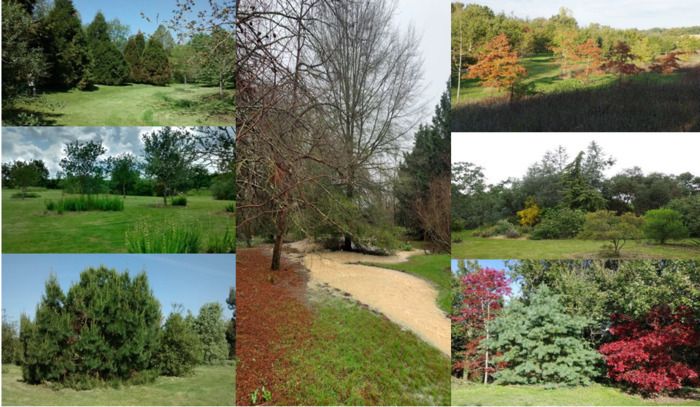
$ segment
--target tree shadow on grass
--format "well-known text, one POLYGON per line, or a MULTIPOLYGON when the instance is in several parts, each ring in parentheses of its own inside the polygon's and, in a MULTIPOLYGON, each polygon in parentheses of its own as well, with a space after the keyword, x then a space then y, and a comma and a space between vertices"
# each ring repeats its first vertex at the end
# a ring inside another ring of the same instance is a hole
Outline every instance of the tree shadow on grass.
POLYGON ((3 126, 53 126, 57 125, 57 119, 63 116, 63 114, 43 111, 22 107, 9 107, 5 109, 4 108, 2 114, 3 118, 2 123, 3 126))
POLYGON ((510 104, 502 100, 460 105, 453 109, 452 131, 502 131, 525 132, 550 131, 556 132, 567 131, 577 132, 582 131, 614 132, 621 131, 700 131, 700 67, 682 69, 680 81, 669 83, 657 83, 652 80, 638 81, 629 81, 621 85, 616 82, 595 88, 556 92, 525 98, 510 104))

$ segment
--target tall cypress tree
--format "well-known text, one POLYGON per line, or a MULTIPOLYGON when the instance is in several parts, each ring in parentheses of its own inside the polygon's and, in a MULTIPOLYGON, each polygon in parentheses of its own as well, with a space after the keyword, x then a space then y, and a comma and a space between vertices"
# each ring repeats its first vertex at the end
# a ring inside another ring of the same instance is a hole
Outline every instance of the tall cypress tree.
POLYGON ((129 67, 122 54, 112 42, 109 36, 108 26, 103 14, 98 12, 93 21, 87 28, 87 33, 89 48, 92 60, 91 71, 93 82, 109 85, 120 85, 126 82, 129 76, 129 67))
POLYGON ((47 57, 47 61, 50 67, 50 77, 47 82, 52 87, 67 89, 79 85, 83 80, 82 86, 87 86, 89 81, 89 73, 90 59, 86 40, 78 13, 71 0, 56 0, 53 7, 41 25, 41 44, 47 57))
POLYGON ((168 56, 162 45, 158 40, 151 37, 148 42, 145 49, 142 60, 144 75, 144 81, 154 85, 163 86, 169 83, 171 79, 171 71, 168 56))
POLYGON ((124 49, 124 57, 129 69, 129 80, 136 83, 144 82, 143 67, 142 60, 145 49, 145 41, 144 36, 140 31, 134 36, 130 37, 124 49))

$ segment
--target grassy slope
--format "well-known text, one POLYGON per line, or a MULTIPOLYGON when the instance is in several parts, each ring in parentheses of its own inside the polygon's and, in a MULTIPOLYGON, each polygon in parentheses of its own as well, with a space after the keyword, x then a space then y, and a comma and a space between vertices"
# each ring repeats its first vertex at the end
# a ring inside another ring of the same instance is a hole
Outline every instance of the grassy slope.
POLYGON ((385 264, 379 263, 371 265, 378 267, 382 267, 409 273, 420 277, 429 281, 435 285, 438 290, 438 295, 437 302, 439 307, 448 314, 451 308, 451 300, 450 281, 451 277, 450 266, 450 255, 419 255, 411 257, 407 262, 392 264, 385 264))
MULTIPOLYGON (((560 66, 555 57, 551 55, 539 55, 522 58, 522 63, 529 73, 523 83, 534 83, 534 91, 542 93, 549 93, 554 92, 578 85, 580 87, 580 79, 573 79, 562 78, 560 66)), ((451 96, 454 105, 477 102, 488 98, 499 97, 507 97, 506 93, 493 88, 483 88, 478 79, 466 79, 461 82, 460 101, 456 100, 456 87, 451 88, 451 96)), ((643 82, 649 80, 658 83, 671 83, 676 82, 681 78, 679 74, 663 75, 648 73, 636 76, 634 80, 643 82)), ((613 84, 617 79, 617 75, 606 74, 598 76, 592 76, 585 88, 595 88, 613 84)), ((692 59, 689 63, 700 63, 700 56, 692 59)))
POLYGON ((200 226, 205 236, 211 234, 222 235, 227 227, 233 231, 235 223, 233 214, 225 212, 225 206, 231 201, 218 201, 209 196, 188 196, 188 207, 159 207, 153 206, 162 204, 162 198, 154 197, 126 196, 124 212, 104 212, 96 211, 77 213, 66 212, 61 216, 55 212, 45 213, 45 199, 58 200, 61 195, 61 190, 47 190, 38 192, 41 196, 37 198, 18 199, 10 197, 16 190, 2 189, 2 238, 2 253, 113 253, 126 252, 125 233, 141 222, 156 226, 173 223, 200 226))
POLYGON ((666 398, 657 400, 645 399, 639 396, 627 394, 616 388, 602 386, 597 384, 585 387, 546 389, 540 386, 510 386, 452 383, 452 405, 519 405, 523 406, 532 405, 619 405, 700 405, 700 400, 679 400, 666 398))
POLYGON ((197 367, 193 376, 185 377, 158 377, 154 383, 144 385, 137 385, 119 388, 100 388, 83 391, 69 389, 53 390, 45 385, 31 385, 21 382, 21 368, 13 365, 3 365, 2 384, 2 405, 9 405, 234 405, 235 395, 235 366, 230 365, 197 367))
POLYGON ((162 87, 140 84, 123 86, 113 86, 99 85, 97 90, 88 92, 76 90, 48 93, 36 101, 29 104, 19 104, 18 108, 36 112, 43 114, 47 124, 63 126, 149 126, 166 125, 177 126, 200 125, 231 125, 234 121, 234 112, 232 91, 227 91, 230 96, 224 102, 218 99, 218 88, 204 88, 191 85, 174 85, 162 87))
MULTIPOLYGON (((600 258, 600 248, 606 242, 573 239, 563 240, 524 240, 483 238, 471 236, 473 231, 453 232, 453 239, 463 239, 460 243, 452 243, 452 258, 490 259, 551 259, 574 258, 600 258)), ((676 258, 681 259, 700 258, 700 246, 682 245, 681 243, 661 245, 638 242, 627 242, 621 252, 624 258, 676 258)))
POLYGON ((290 355, 291 364, 287 373, 287 393, 296 395, 298 405, 448 405, 450 397, 450 363, 447 357, 409 332, 402 330, 399 326, 351 301, 334 296, 324 291, 314 291, 311 295, 311 301, 315 316, 310 333, 310 342, 290 355))

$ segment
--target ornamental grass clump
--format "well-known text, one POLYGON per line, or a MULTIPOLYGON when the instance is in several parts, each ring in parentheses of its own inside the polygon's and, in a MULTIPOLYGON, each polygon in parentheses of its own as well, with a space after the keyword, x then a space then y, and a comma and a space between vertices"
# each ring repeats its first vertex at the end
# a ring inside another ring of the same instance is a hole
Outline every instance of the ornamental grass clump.
POLYGON ((57 201, 47 200, 45 206, 48 211, 56 211, 60 213, 64 211, 78 212, 89 211, 124 211, 124 202, 121 198, 113 196, 76 196, 63 198, 57 201))
POLYGON ((129 253, 196 253, 200 252, 201 239, 199 230, 190 226, 182 225, 171 223, 164 226, 157 226, 145 224, 139 224, 131 231, 126 233, 126 242, 129 253))

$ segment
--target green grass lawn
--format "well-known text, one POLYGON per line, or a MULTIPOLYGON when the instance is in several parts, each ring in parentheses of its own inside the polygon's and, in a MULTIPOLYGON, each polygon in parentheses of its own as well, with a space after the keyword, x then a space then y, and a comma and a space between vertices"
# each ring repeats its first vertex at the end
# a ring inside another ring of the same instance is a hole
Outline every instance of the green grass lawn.
POLYGON ((193 376, 183 377, 158 377, 153 384, 125 386, 118 388, 106 387, 80 391, 69 389, 54 390, 46 385, 30 385, 22 382, 20 367, 13 365, 2 365, 2 405, 9 405, 201 405, 235 405, 235 365, 227 364, 220 366, 202 366, 195 368, 193 376))
POLYGON ((61 196, 61 190, 43 190, 36 191, 41 197, 21 199, 10 196, 18 190, 2 189, 2 253, 118 253, 127 252, 125 233, 140 225, 159 227, 170 225, 181 225, 198 228, 205 240, 211 237, 222 237, 228 228, 230 233, 235 233, 235 217, 233 213, 225 212, 225 207, 233 201, 214 200, 211 196, 188 196, 188 207, 162 207, 162 197, 126 196, 123 211, 113 212, 94 211, 86 212, 65 212, 61 214, 46 211, 45 204, 46 199, 58 200, 61 196))
MULTIPOLYGON (((521 62, 529 74, 523 82, 525 84, 534 83, 534 92, 543 93, 549 93, 574 89, 605 87, 612 84, 618 79, 616 75, 608 74, 592 76, 588 82, 584 84, 580 79, 562 77, 559 63, 553 55, 538 55, 522 58, 521 62)), ((461 81, 460 97, 457 101, 457 86, 452 87, 451 94, 453 105, 478 102, 488 98, 507 97, 506 93, 493 88, 481 87, 479 79, 465 79, 461 81)), ((643 73, 632 78, 633 81, 650 81, 658 83, 672 83, 680 80, 680 74, 663 75, 652 73, 643 73)), ((700 56, 694 58, 689 63, 700 62, 700 56)))
MULTIPOLYGON (((297 405, 448 405, 450 400, 450 362, 448 358, 413 334, 386 319, 351 301, 317 289, 309 295, 314 314, 308 345, 298 349, 289 356, 291 363, 286 372, 286 393, 295 395, 297 405)), ((272 394, 273 405, 276 400, 272 394)))
POLYGON ((450 265, 450 255, 444 254, 438 255, 422 255, 412 256, 407 262, 392 264, 372 263, 371 266, 381 267, 409 273, 418 276, 431 282, 438 290, 438 296, 437 301, 439 308, 449 314, 451 307, 451 297, 450 282, 451 278, 450 265))
MULTIPOLYGON (((601 248, 606 242, 574 239, 558 240, 540 240, 489 238, 484 238, 472 236, 473 231, 464 231, 452 233, 452 257, 460 259, 466 258, 473 259, 558 259, 581 258, 588 259, 601 257, 601 248), (457 244, 455 240, 462 240, 457 244)), ((700 258, 700 245, 694 244, 689 240, 685 240, 663 245, 647 243, 642 241, 627 242, 621 252, 622 258, 659 258, 696 259, 700 258)))
POLYGON ((546 389, 541 386, 513 386, 489 385, 452 382, 452 405, 517 405, 521 406, 538 405, 580 405, 603 406, 652 405, 700 405, 700 399, 679 399, 671 398, 645 399, 640 396, 627 394, 618 389, 597 384, 585 387, 546 389))
MULTIPOLYGON (((163 87, 141 84, 133 84, 122 86, 113 86, 99 85, 96 91, 82 91, 75 89, 65 92, 48 92, 35 99, 27 99, 17 105, 10 113, 24 112, 39 117, 39 125, 76 126, 158 126, 233 125, 235 117, 233 91, 227 90, 227 98, 219 99, 217 88, 178 84, 163 87)), ((6 119, 13 114, 4 113, 6 119)))

